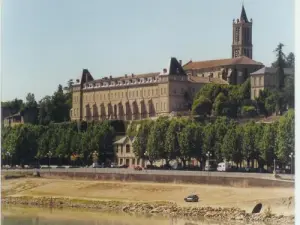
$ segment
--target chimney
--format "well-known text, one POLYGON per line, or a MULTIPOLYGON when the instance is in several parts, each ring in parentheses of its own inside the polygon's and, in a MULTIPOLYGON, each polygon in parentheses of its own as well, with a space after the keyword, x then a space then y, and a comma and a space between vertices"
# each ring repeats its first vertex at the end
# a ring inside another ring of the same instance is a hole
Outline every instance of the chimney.
POLYGON ((134 77, 134 74, 132 72, 131 77, 134 77))
POLYGON ((112 76, 110 74, 110 79, 112 79, 112 76))
POLYGON ((125 74, 125 78, 127 78, 127 74, 125 74))
POLYGON ((182 67, 182 60, 179 60, 179 63, 182 67))

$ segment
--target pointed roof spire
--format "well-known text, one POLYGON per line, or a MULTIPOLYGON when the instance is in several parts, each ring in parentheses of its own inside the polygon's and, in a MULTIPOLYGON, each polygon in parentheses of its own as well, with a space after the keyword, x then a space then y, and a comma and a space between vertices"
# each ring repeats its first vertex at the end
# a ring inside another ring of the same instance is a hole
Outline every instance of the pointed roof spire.
POLYGON ((242 9, 240 19, 240 21, 245 21, 246 23, 250 22, 248 20, 244 6, 244 4, 242 4, 242 9))

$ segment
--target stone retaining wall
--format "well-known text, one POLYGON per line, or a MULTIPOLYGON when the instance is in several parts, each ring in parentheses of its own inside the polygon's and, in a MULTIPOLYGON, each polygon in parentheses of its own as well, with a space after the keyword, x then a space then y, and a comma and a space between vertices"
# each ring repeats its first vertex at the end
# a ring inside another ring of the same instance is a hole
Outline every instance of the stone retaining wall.
POLYGON ((231 177, 213 176, 209 176, 177 175, 169 175, 147 174, 134 174, 126 173, 128 174, 116 173, 100 173, 82 172, 78 173, 74 172, 51 172, 41 171, 41 176, 56 176, 76 178, 94 179, 98 180, 123 181, 143 181, 150 182, 173 183, 188 183, 201 184, 222 185, 226 186, 247 187, 294 187, 294 182, 290 182, 278 180, 265 179, 246 177, 231 177))

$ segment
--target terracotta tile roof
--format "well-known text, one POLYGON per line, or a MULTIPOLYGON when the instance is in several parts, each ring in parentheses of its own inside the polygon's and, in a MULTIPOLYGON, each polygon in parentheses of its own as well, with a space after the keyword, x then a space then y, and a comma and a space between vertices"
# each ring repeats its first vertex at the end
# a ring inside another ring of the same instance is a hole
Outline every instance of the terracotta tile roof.
POLYGON ((241 57, 225 59, 210 60, 206 61, 201 61, 193 62, 191 61, 186 64, 183 66, 185 70, 200 69, 217 67, 221 66, 234 65, 263 65, 262 63, 255 61, 245 56, 241 56, 241 57))
POLYGON ((193 83, 202 83, 206 84, 210 83, 221 84, 228 84, 228 82, 220 78, 213 78, 205 77, 193 76, 189 76, 189 81, 193 83))

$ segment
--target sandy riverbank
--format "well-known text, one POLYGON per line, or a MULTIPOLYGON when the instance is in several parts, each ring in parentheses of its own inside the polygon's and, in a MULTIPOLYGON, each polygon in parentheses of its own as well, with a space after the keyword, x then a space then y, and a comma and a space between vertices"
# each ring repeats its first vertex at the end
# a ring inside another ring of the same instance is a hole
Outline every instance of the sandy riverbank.
MULTIPOLYGON (((234 219, 233 216, 242 219, 250 219, 254 216, 249 215, 255 204, 259 202, 263 204, 263 211, 270 206, 273 213, 284 219, 287 215, 290 220, 294 214, 294 188, 251 188, 227 187, 206 185, 174 184, 145 183, 137 182, 112 182, 81 180, 59 179, 33 178, 19 178, 21 179, 2 180, 2 203, 13 204, 24 204, 42 206, 67 207, 73 207, 92 208, 104 210, 121 211, 131 213, 137 212, 144 213, 184 216, 208 217, 223 217, 229 219, 234 219), (198 194, 201 200, 197 203, 184 203, 183 198, 192 193, 198 194)), ((260 218, 253 218, 260 220, 264 218, 263 214, 260 218)))

